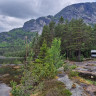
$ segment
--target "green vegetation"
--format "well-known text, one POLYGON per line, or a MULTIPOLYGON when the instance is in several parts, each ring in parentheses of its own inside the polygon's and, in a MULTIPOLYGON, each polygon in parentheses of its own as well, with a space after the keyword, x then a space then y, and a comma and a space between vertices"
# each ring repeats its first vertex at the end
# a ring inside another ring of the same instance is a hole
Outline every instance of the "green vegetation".
MULTIPOLYGON (((16 39, 12 41, 14 42, 9 43, 3 42, 3 45, 1 44, 3 46, 8 45, 6 46, 11 46, 7 44, 14 44, 20 45, 20 48, 15 46, 14 48, 12 47, 16 53, 12 53, 16 55, 13 56, 22 56, 26 57, 26 62, 22 69, 23 75, 21 79, 21 84, 16 87, 16 83, 12 82, 11 81, 13 89, 12 90, 12 94, 15 96, 28 96, 31 94, 35 93, 39 93, 42 94, 38 96, 69 96, 71 95, 70 91, 65 89, 65 87, 56 81, 53 82, 52 80, 54 79, 57 74, 57 69, 61 67, 62 67, 63 63, 64 63, 64 59, 74 60, 78 61, 82 61, 84 59, 82 58, 90 57, 90 50, 96 48, 96 42, 95 33, 96 33, 95 29, 96 29, 94 25, 93 29, 91 26, 85 24, 82 19, 76 20, 72 19, 70 22, 66 21, 64 21, 63 17, 61 17, 58 24, 54 24, 56 23, 53 21, 51 21, 49 25, 46 25, 44 26, 42 34, 40 36, 36 33, 24 32, 21 30, 15 30, 14 36, 12 36, 16 39), (15 36, 20 33, 27 37, 25 39, 25 45, 24 42, 24 37, 21 37, 19 38, 20 35, 18 35, 19 40, 14 37, 15 36), (30 37, 31 35, 32 37, 32 38, 30 37), (15 47, 16 49, 16 50, 14 49, 15 47), (17 52, 21 51, 20 52, 20 53, 17 52), (45 83, 48 82, 47 84, 45 83)), ((76 68, 76 64, 71 66, 67 64, 64 64, 64 71, 66 71, 70 77, 78 76, 78 73, 73 71, 72 70, 76 68)), ((10 39, 9 36, 7 39, 11 40, 10 39)), ((7 56, 11 56, 9 54, 9 52, 7 56)), ((11 50, 8 49, 6 52, 11 50)), ((9 31, 8 35, 10 33, 9 31)))
POLYGON ((20 96, 20 90, 17 86, 16 88, 17 83, 12 81, 10 83, 12 87, 12 89, 11 93, 15 95, 13 96, 20 96))
POLYGON ((96 87, 96 81, 91 81, 93 80, 84 79, 87 81, 91 84, 95 85, 96 87))
POLYGON ((1 55, 5 56, 9 56, 20 57, 25 56, 25 51, 26 45, 25 47, 26 43, 25 45, 26 41, 26 38, 24 37, 27 37, 27 41, 29 44, 37 33, 35 32, 25 32, 21 29, 13 29, 15 30, 11 30, 10 32, 4 32, 0 33, 0 55, 3 56, 1 55))
POLYGON ((0 64, 23 64, 24 58, 15 58, 9 57, 11 58, 0 58, 0 64))
POLYGON ((50 81, 45 81, 44 84, 44 86, 42 90, 42 93, 37 96, 71 96, 72 94, 69 90, 65 89, 65 85, 61 82, 54 80, 48 80, 50 81))
MULTIPOLYGON (((37 58, 34 61, 28 62, 30 64, 26 64, 28 65, 24 67, 24 71, 23 74, 24 76, 22 77, 20 89, 21 90, 20 92, 23 92, 22 95, 21 95, 22 94, 17 92, 19 91, 15 91, 18 93, 16 94, 20 94, 20 96, 24 96, 23 95, 25 96, 29 96, 27 95, 30 94, 37 90, 41 90, 41 87, 38 87, 42 85, 43 81, 49 80, 54 78, 55 77, 57 73, 57 69, 56 68, 60 67, 62 64, 60 54, 60 39, 57 39, 55 38, 52 43, 51 47, 49 47, 51 48, 47 47, 47 44, 45 40, 44 41, 41 47, 40 46, 40 51, 37 58), (26 90, 26 93, 23 93, 25 92, 26 90)), ((14 87, 12 93, 14 96, 14 87)))
POLYGON ((78 67, 76 65, 72 65, 71 67, 70 65, 70 69, 76 69, 78 67))
POLYGON ((67 63, 66 62, 63 66, 65 72, 67 72, 72 71, 72 70, 77 68, 77 66, 75 65, 70 65, 67 63))
POLYGON ((70 77, 74 77, 78 76, 78 72, 72 71, 70 71, 69 76, 70 77))

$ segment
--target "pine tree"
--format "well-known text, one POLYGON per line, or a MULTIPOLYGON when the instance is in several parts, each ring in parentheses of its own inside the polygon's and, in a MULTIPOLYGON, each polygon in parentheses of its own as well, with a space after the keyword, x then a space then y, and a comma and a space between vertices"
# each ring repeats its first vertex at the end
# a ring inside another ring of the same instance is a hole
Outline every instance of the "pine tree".
POLYGON ((59 23, 62 24, 64 23, 64 19, 62 15, 59 20, 59 23))
POLYGON ((40 46, 42 46, 44 39, 46 41, 48 46, 50 46, 50 31, 49 26, 45 25, 43 28, 43 29, 40 39, 40 46))
POLYGON ((42 45, 40 49, 40 54, 39 52, 38 58, 42 64, 44 64, 46 55, 47 55, 47 49, 48 51, 47 45, 45 40, 44 40, 42 45))
POLYGON ((88 44, 87 44, 89 39, 90 42, 89 36, 89 32, 87 31, 87 27, 85 23, 84 23, 82 19, 76 20, 73 19, 70 23, 69 27, 70 25, 70 32, 71 38, 69 46, 68 47, 70 48, 71 52, 72 50, 76 52, 78 58, 76 59, 79 61, 80 61, 81 51, 85 49, 86 49, 88 44))
POLYGON ((47 50, 49 50, 50 48, 48 49, 47 44, 46 44, 46 41, 44 40, 43 44, 42 44, 42 47, 40 48, 40 53, 39 52, 38 59, 35 60, 35 65, 34 66, 37 66, 35 69, 38 71, 36 73, 39 73, 37 74, 39 76, 39 78, 41 78, 41 79, 50 79, 50 78, 54 78, 54 76, 56 76, 56 72, 57 70, 56 70, 56 67, 54 66, 53 62, 49 62, 49 61, 51 58, 50 58, 50 54, 49 55, 47 50), (47 61, 48 61, 48 62, 47 61), (38 68, 39 67, 39 68, 38 68))
POLYGON ((51 44, 53 40, 55 35, 55 30, 54 32, 55 28, 55 23, 56 22, 52 21, 49 23, 50 34, 50 38, 49 36, 50 40, 50 47, 51 45, 51 44))

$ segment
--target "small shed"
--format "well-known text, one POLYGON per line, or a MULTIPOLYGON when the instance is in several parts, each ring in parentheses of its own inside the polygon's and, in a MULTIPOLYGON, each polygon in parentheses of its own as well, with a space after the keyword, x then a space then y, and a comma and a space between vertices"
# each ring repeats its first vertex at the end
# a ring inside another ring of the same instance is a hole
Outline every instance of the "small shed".
POLYGON ((91 57, 95 58, 96 56, 96 50, 91 50, 91 57))

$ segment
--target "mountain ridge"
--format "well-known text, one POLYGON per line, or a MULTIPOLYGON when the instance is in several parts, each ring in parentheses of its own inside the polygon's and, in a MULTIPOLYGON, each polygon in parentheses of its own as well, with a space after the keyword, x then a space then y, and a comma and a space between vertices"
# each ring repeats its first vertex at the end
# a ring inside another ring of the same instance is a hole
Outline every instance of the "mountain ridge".
MULTIPOLYGON (((44 25, 48 25, 50 22, 51 21, 53 20, 54 21, 57 23, 58 23, 60 17, 63 16, 64 20, 66 20, 66 19, 70 21, 71 20, 74 18, 75 19, 79 19, 79 18, 84 20, 85 23, 90 24, 95 24, 96 22, 96 9, 95 5, 96 7, 96 2, 89 2, 85 3, 78 3, 70 5, 64 8, 59 12, 55 15, 53 17, 52 15, 44 16, 40 17, 36 19, 32 19, 24 23, 23 27, 19 28, 27 32, 38 32, 40 35, 42 32, 42 30, 44 25)), ((15 28, 15 30, 17 29, 18 31, 18 28, 15 28)), ((14 30, 13 28, 11 31, 14 30)))
MULTIPOLYGON (((54 21, 57 23, 58 23, 60 17, 63 16, 64 19, 66 20, 66 19, 70 21, 71 20, 74 18, 75 19, 83 19, 85 23, 90 24, 95 24, 96 22, 96 9, 95 5, 96 7, 96 2, 88 2, 86 3, 79 3, 70 5, 64 8, 59 12, 55 15, 54 16, 50 15, 49 16, 37 18, 34 23, 31 27, 29 26, 26 25, 25 27, 24 25, 23 28, 24 30, 25 28, 26 30, 26 26, 27 26, 28 27, 27 28, 31 29, 33 25, 33 28, 34 29, 40 34, 42 33, 42 30, 44 25, 48 25, 52 19, 54 21), (42 22, 42 24, 41 24, 42 26, 36 27, 34 27, 34 24, 36 26, 36 24, 38 26, 39 22, 38 25, 37 22, 38 22, 38 18, 40 22, 40 19, 41 19, 42 22), (48 22, 44 22, 49 19, 50 17, 50 19, 48 22), (41 18, 43 18, 43 19, 42 20, 41 18), (44 18, 46 18, 45 20, 44 18)), ((27 30, 25 31, 29 31, 33 32, 34 30, 27 30)), ((32 24, 32 22, 30 22, 28 23, 32 24)), ((26 24, 26 22, 24 23, 26 24)))
POLYGON ((82 18, 83 19, 85 23, 90 23, 95 24, 96 22, 96 9, 95 5, 96 7, 96 2, 91 2, 93 3, 88 2, 86 3, 81 3, 73 4, 64 8, 53 17, 60 18, 62 16, 64 17, 62 18, 69 20, 69 21, 73 19, 71 18, 77 19, 82 18))

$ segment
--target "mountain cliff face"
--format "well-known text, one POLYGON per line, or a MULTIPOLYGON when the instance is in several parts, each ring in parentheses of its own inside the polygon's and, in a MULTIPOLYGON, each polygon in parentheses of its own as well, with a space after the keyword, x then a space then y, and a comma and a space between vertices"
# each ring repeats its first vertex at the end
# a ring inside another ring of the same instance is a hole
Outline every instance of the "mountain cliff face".
POLYGON ((66 19, 70 21, 72 18, 77 19, 82 18, 83 19, 85 23, 93 24, 96 23, 96 2, 92 3, 81 3, 75 4, 68 6, 63 9, 58 13, 54 16, 54 17, 58 19, 62 16, 65 18, 63 19, 66 19))
POLYGON ((41 34, 42 30, 44 25, 48 25, 49 23, 53 18, 53 16, 49 16, 51 15, 45 17, 41 17, 35 20, 36 19, 33 19, 24 23, 23 29, 24 31, 37 32, 40 34, 41 34))
POLYGON ((83 19, 85 23, 90 24, 95 24, 96 22, 96 2, 92 2, 94 3, 81 3, 75 4, 68 6, 63 9, 58 13, 54 16, 41 17, 35 20, 36 19, 33 19, 29 21, 25 22, 24 26, 23 27, 24 32, 25 31, 29 31, 33 32, 36 31, 37 32, 38 30, 39 34, 41 34, 43 26, 46 25, 48 25, 51 20, 55 20, 53 21, 58 22, 59 18, 62 16, 63 16, 65 20, 66 20, 66 19, 70 21, 70 20, 74 18, 75 19, 83 18, 81 19, 83 19))

